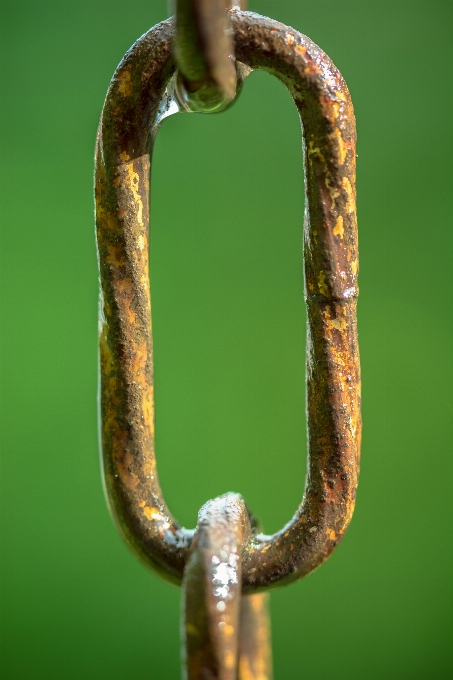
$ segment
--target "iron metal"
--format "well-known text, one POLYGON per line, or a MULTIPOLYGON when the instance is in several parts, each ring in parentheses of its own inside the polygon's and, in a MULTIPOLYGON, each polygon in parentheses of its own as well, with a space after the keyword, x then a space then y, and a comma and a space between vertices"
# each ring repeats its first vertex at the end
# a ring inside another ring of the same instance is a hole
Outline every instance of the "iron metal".
POLYGON ((111 81, 100 122, 96 150, 96 223, 101 287, 100 310, 101 432, 105 486, 112 515, 132 551, 150 568, 165 579, 184 588, 187 677, 250 680, 271 680, 267 595, 259 592, 302 578, 325 561, 342 539, 353 514, 358 477, 361 433, 360 376, 356 317, 358 262, 355 178, 355 121, 350 95, 342 76, 324 52, 307 37, 278 22, 233 8, 228 14, 240 82, 253 70, 264 69, 285 84, 293 98, 302 122, 306 203, 304 230, 305 295, 308 314, 307 337, 307 391, 308 469, 302 501, 293 518, 274 536, 261 534, 241 498, 233 493, 210 502, 200 512, 197 530, 186 530, 177 523, 167 507, 158 481, 154 443, 154 389, 148 254, 149 238, 149 170, 153 143, 163 117, 179 110, 190 110, 180 98, 177 69, 178 26, 173 18, 157 25, 139 39, 122 60, 111 81), (225 591, 215 580, 219 564, 228 577, 225 591))
POLYGON ((179 80, 180 97, 186 101, 188 107, 194 111, 209 113, 218 112, 225 109, 235 98, 237 93, 237 78, 233 44, 228 12, 229 8, 245 9, 246 4, 245 0, 233 2, 229 0, 176 0, 176 28, 174 44, 174 51, 180 75, 179 80))

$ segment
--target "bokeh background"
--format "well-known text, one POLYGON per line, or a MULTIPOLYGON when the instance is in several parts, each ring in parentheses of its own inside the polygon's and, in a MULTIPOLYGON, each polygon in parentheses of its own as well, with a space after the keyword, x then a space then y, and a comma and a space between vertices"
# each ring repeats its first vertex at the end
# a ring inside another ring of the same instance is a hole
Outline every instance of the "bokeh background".
MULTIPOLYGON (((179 592, 145 571, 123 545, 106 510, 99 473, 97 433, 97 279, 92 200, 93 146, 98 119, 109 80, 125 51, 144 32, 167 16, 166 0, 1 1, 2 349, 2 677, 6 680, 168 680, 179 678, 179 592)), ((363 461, 356 513, 347 536, 328 563, 307 579, 272 594, 273 647, 276 679, 309 678, 316 680, 446 680, 451 677, 452 503, 451 368, 452 332, 452 163, 452 3, 448 1, 250 0, 249 8, 293 26, 317 42, 340 68, 352 93, 358 125, 358 206, 361 262, 359 322, 363 375, 363 461)), ((305 325, 302 278, 303 179, 299 120, 284 86, 262 72, 251 75, 237 104, 221 116, 179 115, 166 120, 159 134, 152 172, 151 281, 155 332, 158 466, 165 496, 177 519, 194 527, 198 508, 208 499, 230 490, 241 492, 270 533, 288 521, 300 501, 305 475, 304 361, 305 325)))

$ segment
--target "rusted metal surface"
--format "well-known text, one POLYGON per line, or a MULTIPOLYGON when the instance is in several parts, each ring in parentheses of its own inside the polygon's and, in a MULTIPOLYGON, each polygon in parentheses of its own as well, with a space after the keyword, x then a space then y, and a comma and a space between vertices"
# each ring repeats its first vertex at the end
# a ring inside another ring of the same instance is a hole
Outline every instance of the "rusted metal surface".
MULTIPOLYGON (((243 79, 253 69, 264 69, 282 81, 291 92, 302 121, 306 202, 304 230, 304 262, 308 316, 307 339, 307 387, 308 469, 302 502, 291 521, 278 533, 267 537, 253 527, 237 532, 238 570, 244 594, 294 581, 310 572, 325 561, 343 537, 353 513, 358 476, 361 429, 360 404, 360 374, 356 322, 358 259, 355 196, 355 121, 349 92, 342 76, 322 50, 302 34, 279 23, 251 13, 233 10, 229 12, 237 64, 243 79)), ((191 573, 203 573, 203 546, 217 545, 216 530, 200 524, 196 534, 179 526, 167 508, 158 481, 155 459, 153 365, 148 260, 149 232, 149 168, 153 142, 162 118, 177 110, 176 64, 172 53, 175 25, 170 19, 149 30, 126 54, 110 84, 99 128, 96 156, 96 218, 101 285, 100 323, 101 429, 105 484, 113 516, 131 548, 145 564, 168 580, 180 585, 184 576, 186 593, 191 589, 191 573)), ((249 671, 244 643, 239 643, 240 680, 262 677, 249 671)), ((257 605, 255 627, 264 638, 267 618, 257 605)), ((245 622, 254 619, 252 603, 265 601, 242 599, 249 603, 242 613, 245 622)), ((205 625, 205 638, 212 647, 213 612, 205 625)), ((196 628, 199 614, 188 608, 188 622, 196 628)), ((241 588, 234 590, 238 603, 241 588)), ((231 609, 233 618, 238 616, 238 609, 231 609)))
POLYGON ((246 507, 241 498, 233 493, 208 502, 201 510, 189 559, 185 571, 183 583, 184 595, 184 626, 183 635, 185 639, 187 676, 188 680, 215 678, 222 680, 235 680, 237 676, 238 635, 241 603, 241 554, 250 537, 251 528, 246 507))
POLYGON ((245 9, 245 2, 226 0, 176 0, 176 27, 174 45, 174 51, 180 74, 179 83, 181 97, 185 99, 189 108, 196 111, 217 112, 223 109, 236 98, 237 86, 237 78, 232 35, 229 25, 229 16, 227 9, 233 7, 245 9))
POLYGON ((308 317, 307 334, 307 402, 309 465, 303 501, 290 523, 274 536, 253 538, 244 558, 243 573, 244 588, 250 590, 276 583, 288 582, 307 574, 323 562, 343 537, 353 513, 358 478, 361 431, 360 396, 360 372, 356 318, 358 255, 355 194, 356 146, 355 118, 348 89, 340 73, 320 48, 300 33, 267 19, 241 18, 237 16, 233 19, 236 57, 253 69, 263 68, 274 74, 285 84, 292 95, 301 117, 303 134, 306 204, 304 231, 304 261, 308 317))
POLYGON ((238 635, 238 680, 272 680, 273 676, 272 667, 271 632, 269 609, 269 593, 255 593, 247 595, 243 595, 241 603, 240 619, 238 635))
POLYGON ((132 550, 147 564, 169 580, 180 584, 192 535, 177 525, 165 504, 157 477, 154 448, 154 392, 148 252, 149 242, 149 186, 150 144, 159 113, 160 100, 175 69, 171 49, 173 21, 167 21, 151 30, 125 56, 111 81, 101 119, 96 152, 96 219, 101 286, 100 309, 100 390, 101 428, 105 484, 112 514, 132 550))
POLYGON ((198 524, 183 578, 184 604, 182 633, 185 649, 184 669, 188 680, 217 678, 223 680, 272 680, 272 665, 270 641, 270 625, 267 607, 268 595, 264 593, 242 596, 241 574, 242 570, 242 555, 251 535, 252 527, 247 508, 239 494, 228 493, 205 504, 199 513, 198 524))

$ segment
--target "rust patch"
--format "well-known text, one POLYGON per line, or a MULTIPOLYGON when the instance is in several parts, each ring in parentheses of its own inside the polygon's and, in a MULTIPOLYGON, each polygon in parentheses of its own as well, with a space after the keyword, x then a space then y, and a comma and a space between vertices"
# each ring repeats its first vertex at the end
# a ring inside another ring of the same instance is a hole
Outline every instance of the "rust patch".
POLYGON ((119 82, 118 89, 120 93, 123 97, 129 97, 131 94, 133 89, 133 85, 131 81, 131 76, 130 71, 126 69, 121 73, 118 78, 119 82))

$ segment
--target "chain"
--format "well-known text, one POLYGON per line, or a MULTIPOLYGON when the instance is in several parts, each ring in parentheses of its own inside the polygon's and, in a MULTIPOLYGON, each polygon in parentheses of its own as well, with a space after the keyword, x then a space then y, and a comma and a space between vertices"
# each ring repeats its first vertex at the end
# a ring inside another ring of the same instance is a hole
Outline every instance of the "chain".
POLYGON ((245 0, 233 2, 229 0, 177 0, 176 11, 175 55, 180 75, 180 90, 189 107, 193 110, 208 113, 221 111, 235 99, 237 91, 237 75, 235 65, 233 39, 227 8, 245 9, 245 0))
POLYGON ((359 362, 356 317, 358 261, 355 192, 355 121, 349 92, 342 76, 322 50, 302 34, 275 21, 235 8, 225 12, 225 3, 202 0, 180 1, 176 17, 158 24, 135 43, 118 66, 109 87, 98 132, 95 179, 97 240, 100 272, 100 391, 103 470, 109 505, 116 522, 132 551, 154 572, 183 588, 185 659, 184 677, 190 680, 270 680, 272 676, 266 590, 302 578, 325 561, 343 537, 353 513, 358 476, 361 431, 359 362), (200 511, 196 530, 188 530, 178 525, 167 507, 158 481, 154 443, 154 390, 148 255, 149 235, 149 169, 153 143, 163 117, 178 111, 202 110, 208 112, 220 110, 233 100, 237 89, 253 69, 263 69, 280 79, 291 93, 302 120, 306 202, 304 230, 305 293, 308 319, 307 367, 308 472, 302 501, 293 518, 276 535, 262 535, 241 497, 232 493, 208 502, 200 511), (223 34, 216 50, 209 35, 211 16, 215 15, 212 36, 223 34), (223 15, 216 10, 223 4, 223 15))

